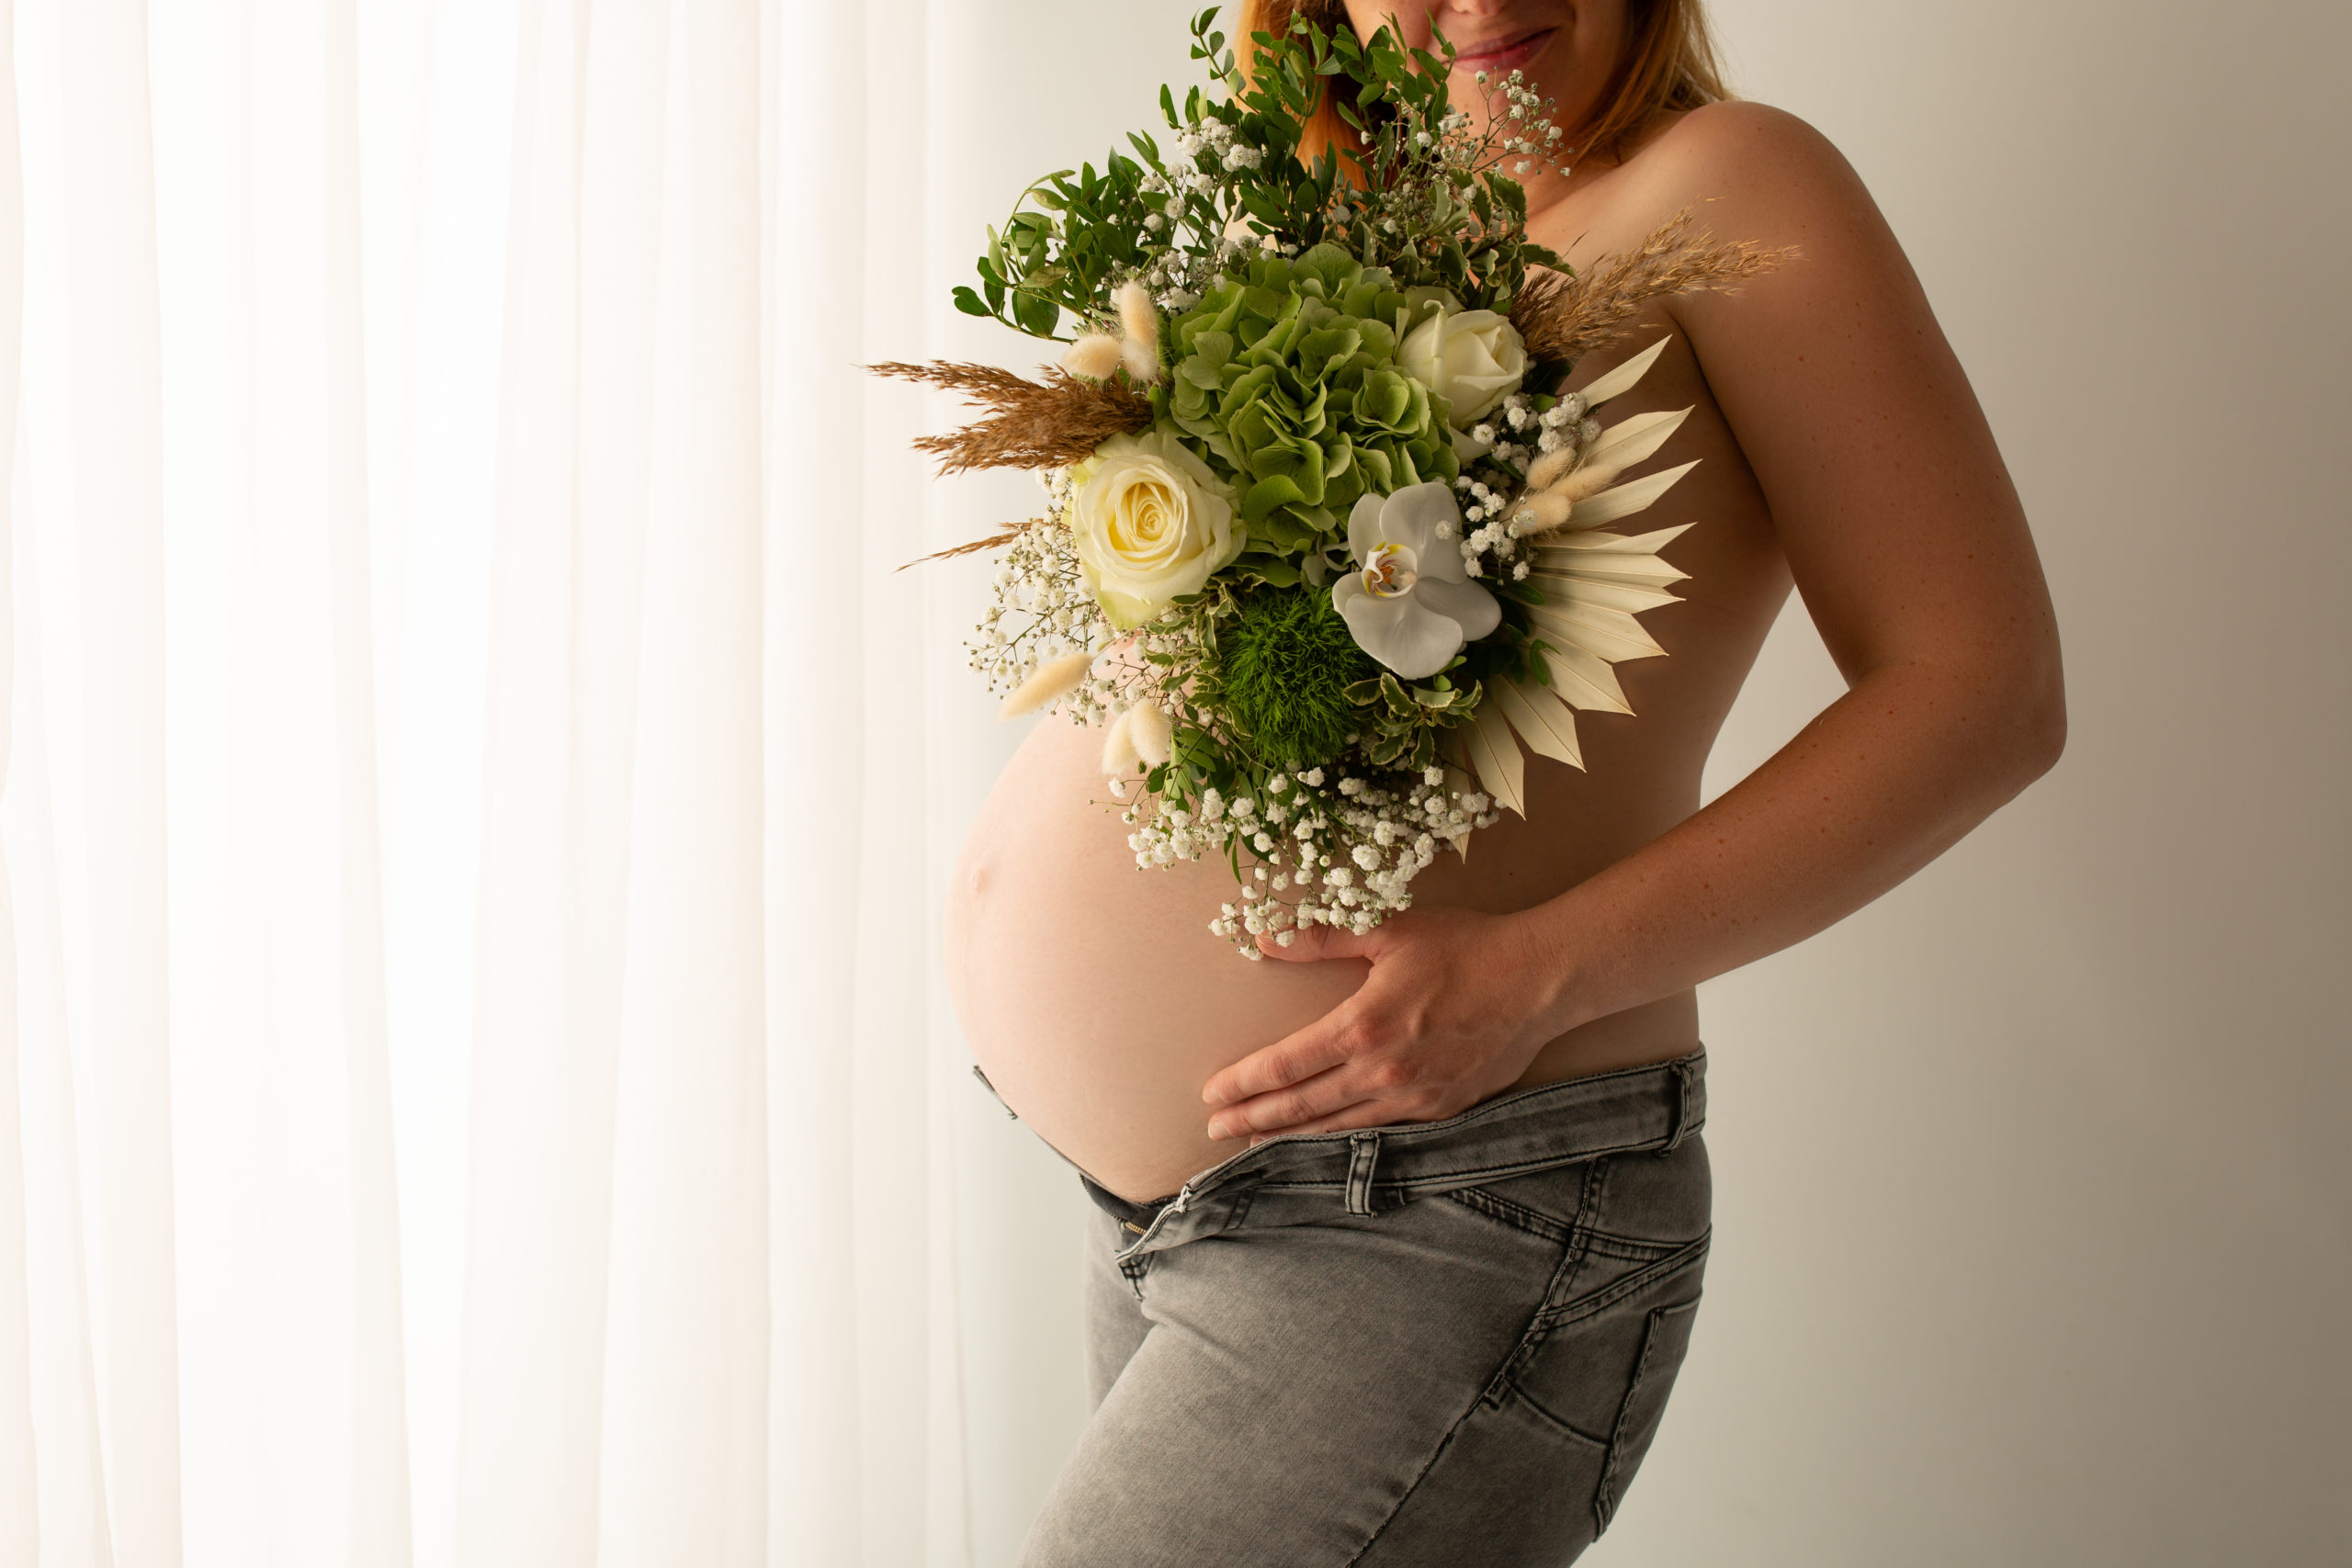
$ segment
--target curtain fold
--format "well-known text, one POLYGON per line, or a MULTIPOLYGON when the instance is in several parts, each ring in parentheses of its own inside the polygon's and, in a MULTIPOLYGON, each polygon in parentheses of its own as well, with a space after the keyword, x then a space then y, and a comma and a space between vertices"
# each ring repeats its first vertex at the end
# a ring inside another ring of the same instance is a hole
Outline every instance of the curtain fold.
POLYGON ((923 0, 817 9, 764 0, 0 0, 0 1568, 967 1563, 951 1104, 961 1082, 933 976, 928 876, 937 859, 922 588, 891 570, 928 547, 914 391, 871 382, 859 364, 925 352, 922 74, 923 0))
POLYGON ((767 301, 767 762, 769 780, 770 1038, 775 1442, 771 1454, 776 1562, 956 1563, 967 1560, 960 1371, 954 1355, 953 1195, 942 1097, 969 1089, 927 1036, 940 998, 927 961, 927 694, 916 577, 895 570, 925 550, 926 475, 906 454, 924 412, 913 389, 865 377, 860 365, 923 352, 927 6, 919 0, 872 0, 855 7, 785 6, 768 38, 767 301))
POLYGON ((369 490, 356 0, 327 0, 322 8, 326 451, 325 500, 340 833, 342 1014, 353 1251, 348 1559, 353 1568, 409 1568, 413 1556, 397 1179, 394 1157, 382 868, 372 536, 369 490))
MULTIPOLYGON (((32 1415, 31 1337, 22 1094, 19 1069, 16 918, 5 843, 0 843, 0 1562, 34 1562, 39 1551, 39 1484, 32 1415)), ((0 606, 13 604, 15 485, 23 285, 23 195, 15 77, 13 0, 0 0, 0 606)), ((0 635, 0 782, 8 777, 13 714, 14 637, 0 635)))
POLYGON ((605 9, 592 30, 586 5, 526 2, 520 32, 509 314, 518 322, 504 376, 476 1042, 477 1058, 458 1527, 460 1563, 567 1564, 594 1562, 611 1204, 611 1166, 628 884, 650 368, 665 37, 658 6, 605 9))
POLYGON ((758 16, 741 6, 681 3, 526 8, 514 190, 513 310, 523 333, 507 367, 482 976, 458 1560, 486 1564, 761 1561, 765 1536, 766 1200, 761 887, 758 16))
POLYGON ((119 1562, 142 1567, 179 1562, 180 1469, 169 993, 164 777, 163 446, 158 239, 143 6, 140 0, 78 0, 60 8, 65 201, 73 281, 68 301, 78 601, 83 787, 90 827, 78 846, 87 903, 87 1027, 96 1133, 85 1174, 96 1211, 94 1296, 112 1534, 119 1562))

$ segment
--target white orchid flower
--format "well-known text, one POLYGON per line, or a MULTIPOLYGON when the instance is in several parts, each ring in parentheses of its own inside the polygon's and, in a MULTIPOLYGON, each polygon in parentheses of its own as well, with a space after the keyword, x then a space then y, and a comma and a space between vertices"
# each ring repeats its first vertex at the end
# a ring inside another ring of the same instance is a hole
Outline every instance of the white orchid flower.
POLYGON ((1358 645, 1374 659, 1403 679, 1420 679, 1439 672, 1467 642, 1494 632, 1502 617, 1499 604, 1488 591, 1468 581, 1457 541, 1462 518, 1450 486, 1434 481, 1413 485, 1385 497, 1368 494, 1358 501, 1349 517, 1349 544, 1359 570, 1337 581, 1332 597, 1358 645))

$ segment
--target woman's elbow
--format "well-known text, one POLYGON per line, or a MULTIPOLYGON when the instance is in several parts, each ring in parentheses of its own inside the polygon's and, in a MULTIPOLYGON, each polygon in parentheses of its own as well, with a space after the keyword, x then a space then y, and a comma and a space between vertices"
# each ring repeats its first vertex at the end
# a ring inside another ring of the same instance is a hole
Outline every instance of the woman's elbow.
POLYGON ((2034 666, 2021 683, 2024 689, 2017 711, 2015 760, 2020 773, 2017 785, 2020 790, 2054 768, 2064 750, 2068 726, 2062 663, 2054 641, 2044 655, 2034 660, 2034 666))
POLYGON ((1969 794, 1996 808, 2052 770, 2064 750, 2068 726, 2063 675, 2054 639, 2041 647, 2011 644, 1980 648, 1941 668, 1966 694, 1956 707, 1962 722, 1952 734, 1968 757, 1962 768, 1972 782, 1969 794))

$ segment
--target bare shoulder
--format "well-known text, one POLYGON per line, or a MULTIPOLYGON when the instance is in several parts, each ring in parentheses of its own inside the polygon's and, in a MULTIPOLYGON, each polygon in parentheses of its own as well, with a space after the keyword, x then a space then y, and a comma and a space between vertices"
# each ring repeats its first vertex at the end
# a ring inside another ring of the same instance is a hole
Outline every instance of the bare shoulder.
MULTIPOLYGON (((1686 212, 1713 238, 1792 250, 1805 261, 1755 292, 1756 301, 1785 291, 1799 272, 1836 291, 1839 276, 1868 288, 1908 289, 1914 282, 1885 220, 1851 164, 1826 137, 1794 114, 1749 101, 1726 101, 1675 115, 1647 134, 1619 164, 1596 172, 1531 227, 1536 236, 1581 269, 1637 245, 1661 224, 1686 212)), ((1677 300, 1670 312, 1679 317, 1697 301, 1677 300)))
POLYGON ((1735 166, 1761 160, 1779 164, 1792 158, 1843 167, 1845 163, 1826 137, 1808 122, 1785 110, 1750 100, 1733 99, 1714 103, 1679 115, 1644 148, 1681 162, 1686 167, 1735 166))
POLYGON ((1640 147, 1620 171, 1634 204, 1664 217, 1686 206, 1698 209, 1712 227, 1722 228, 1724 220, 1736 218, 1741 236, 1768 241, 1802 240, 1804 231, 1826 221, 1876 221, 1876 208, 1849 161, 1821 132, 1799 117, 1764 104, 1728 100, 1686 112, 1640 147))
POLYGON ((1710 376, 1736 374, 1724 349, 1739 339, 1778 352, 1792 348, 1793 336, 1836 336, 1856 328, 1901 335, 1934 331, 1915 271, 1852 164, 1821 132, 1795 115, 1760 103, 1727 100, 1674 116, 1591 184, 1577 222, 1570 261, 1582 265, 1633 246, 1668 220, 1687 212, 1708 237, 1782 252, 1789 262, 1732 294, 1701 293, 1662 302, 1662 310, 1711 356, 1710 376))
POLYGON ((1708 391, 1757 480, 1788 563, 1829 649, 1849 675, 1947 637, 1975 636, 2019 595, 2041 592, 2021 509, 1976 398, 1902 249, 1853 166, 1826 138, 1797 117, 1760 104, 1730 101, 1680 114, 1587 187, 1616 245, 1687 209, 1713 239, 1782 251, 1781 264, 1735 289, 1693 291, 1659 302, 1689 344, 1708 391), (1915 592, 1921 581, 1938 584, 1930 604, 1915 592))

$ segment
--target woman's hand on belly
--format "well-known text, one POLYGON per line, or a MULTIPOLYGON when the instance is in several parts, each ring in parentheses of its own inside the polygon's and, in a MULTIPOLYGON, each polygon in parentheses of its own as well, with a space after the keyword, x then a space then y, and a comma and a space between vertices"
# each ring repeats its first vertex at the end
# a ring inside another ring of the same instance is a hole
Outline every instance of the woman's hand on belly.
POLYGON ((1208 1127, 1212 1139, 1248 1136, 1252 1144, 1279 1134, 1313 1133, 1443 1119, 1462 1111, 1517 1082, 1542 1048, 1563 1031, 1554 1017, 1559 992, 1549 952, 1535 941, 1524 917, 1424 906, 1397 914, 1362 937, 1319 925, 1300 931, 1287 948, 1261 939, 1267 956, 1292 964, 1362 958, 1372 965, 1359 990, 1323 1017, 1213 1076, 1202 1094, 1215 1110, 1208 1127))

